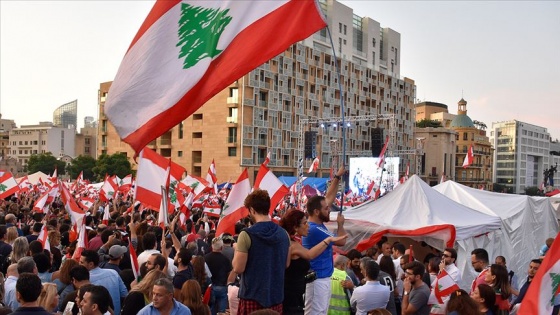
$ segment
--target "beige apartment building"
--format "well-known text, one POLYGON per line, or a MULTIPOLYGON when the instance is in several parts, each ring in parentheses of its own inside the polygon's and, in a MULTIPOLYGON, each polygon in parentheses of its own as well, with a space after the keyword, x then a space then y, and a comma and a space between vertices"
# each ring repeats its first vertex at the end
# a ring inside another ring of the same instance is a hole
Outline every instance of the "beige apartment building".
POLYGON ((93 125, 89 125, 80 129, 80 133, 76 134, 75 143, 75 157, 82 155, 89 156, 95 158, 97 153, 97 134, 98 130, 97 126, 93 125))
POLYGON ((415 128, 416 138, 423 138, 424 145, 423 170, 422 178, 431 185, 437 184, 441 179, 442 175, 449 179, 470 187, 488 190, 492 190, 492 178, 493 150, 486 132, 486 124, 472 119, 467 115, 467 102, 462 98, 458 103, 457 115, 448 113, 447 105, 433 102, 424 102, 416 105, 416 117, 417 121, 424 119, 437 120, 443 125, 439 128, 415 128), (473 164, 466 168, 462 167, 463 161, 471 144, 473 145, 474 157, 473 164))

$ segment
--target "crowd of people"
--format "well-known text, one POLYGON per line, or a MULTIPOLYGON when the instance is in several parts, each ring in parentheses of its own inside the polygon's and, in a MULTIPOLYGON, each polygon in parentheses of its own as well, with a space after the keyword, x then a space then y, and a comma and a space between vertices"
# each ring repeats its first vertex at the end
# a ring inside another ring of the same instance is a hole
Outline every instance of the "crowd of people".
POLYGON ((385 237, 378 244, 364 252, 353 249, 343 254, 335 254, 332 246, 344 246, 348 236, 344 228, 345 218, 340 211, 336 217, 336 231, 329 231, 325 225, 330 219, 331 206, 335 200, 338 183, 345 170, 340 168, 324 196, 315 196, 308 199, 305 212, 291 208, 275 223, 269 215, 270 197, 266 191, 254 190, 243 202, 250 215, 236 224, 234 234, 215 235, 213 219, 196 210, 182 227, 178 215, 172 216, 170 224, 163 228, 157 225, 150 211, 130 210, 130 201, 117 198, 105 204, 98 200, 84 217, 88 242, 81 244, 71 220, 61 203, 54 201, 49 214, 35 213, 29 208, 34 199, 32 194, 9 198, 0 202, 0 282, 1 314, 81 314, 140 315, 151 314, 239 315, 254 314, 358 314, 424 315, 433 314, 474 315, 479 314, 516 314, 551 242, 541 250, 542 256, 528 262, 528 277, 522 281, 506 266, 506 257, 496 256, 493 265, 487 251, 481 248, 473 250, 470 257, 473 269, 478 273, 468 292, 459 288, 463 278, 456 264, 458 252, 453 248, 446 248, 441 252, 434 249, 421 261, 401 242, 389 243, 385 237), (110 211, 107 222, 102 222, 105 211, 110 211))

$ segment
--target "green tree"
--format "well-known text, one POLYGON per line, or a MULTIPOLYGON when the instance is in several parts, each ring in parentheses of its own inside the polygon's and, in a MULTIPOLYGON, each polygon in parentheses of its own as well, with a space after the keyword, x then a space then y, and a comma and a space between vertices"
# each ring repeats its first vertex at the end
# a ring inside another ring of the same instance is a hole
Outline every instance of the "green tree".
POLYGON ((96 161, 93 157, 85 155, 81 155, 72 160, 71 165, 67 166, 67 170, 71 179, 75 179, 83 170, 83 178, 90 181, 95 181, 95 175, 93 169, 96 165, 96 161))
POLYGON ((416 122, 416 127, 421 128, 425 128, 430 127, 437 128, 442 127, 441 122, 436 120, 425 119, 419 120, 421 121, 416 122))
POLYGON ((132 173, 131 163, 129 161, 126 155, 120 153, 116 153, 111 155, 104 154, 100 156, 96 162, 96 164, 93 168, 93 172, 96 177, 98 181, 102 181, 106 174, 111 175, 116 175, 121 178, 125 177, 127 175, 132 173))
POLYGON ((58 160, 50 152, 44 153, 31 155, 27 163, 27 172, 31 174, 35 173, 40 171, 48 175, 52 175, 55 169, 57 169, 57 174, 61 175, 65 173, 66 162, 58 160))
POLYGON ((537 196, 541 195, 541 194, 538 187, 536 186, 531 186, 529 187, 525 187, 525 194, 528 196, 537 196))

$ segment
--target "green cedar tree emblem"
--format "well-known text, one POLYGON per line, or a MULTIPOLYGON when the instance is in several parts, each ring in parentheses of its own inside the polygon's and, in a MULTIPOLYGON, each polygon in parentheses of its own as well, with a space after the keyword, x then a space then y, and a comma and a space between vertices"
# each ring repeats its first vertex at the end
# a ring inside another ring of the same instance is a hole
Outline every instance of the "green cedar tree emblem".
POLYGON ((0 192, 5 192, 7 190, 7 186, 3 184, 0 184, 0 192))
POLYGON ((199 182, 195 182, 191 184, 190 186, 194 192, 195 189, 196 191, 197 186, 198 188, 199 182))
POLYGON ((204 58, 212 58, 220 54, 223 51, 216 48, 219 39, 225 28, 231 22, 232 17, 227 15, 229 9, 224 10, 199 7, 184 3, 181 4, 181 16, 179 20, 179 30, 178 28, 179 41, 176 46, 181 48, 179 57, 184 58, 183 66, 184 70, 194 66, 204 58))
POLYGON ((554 303, 555 298, 559 291, 560 287, 560 274, 558 273, 551 273, 549 274, 552 279, 552 285, 551 283, 553 293, 550 301, 551 305, 550 303, 551 306, 555 304, 554 303))

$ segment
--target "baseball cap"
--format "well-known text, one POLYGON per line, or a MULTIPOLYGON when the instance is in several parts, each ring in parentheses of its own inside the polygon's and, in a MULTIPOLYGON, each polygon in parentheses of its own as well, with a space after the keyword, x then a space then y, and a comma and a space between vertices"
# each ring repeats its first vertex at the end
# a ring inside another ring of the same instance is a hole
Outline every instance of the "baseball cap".
POLYGON ((123 256, 123 254, 127 252, 127 247, 119 245, 114 245, 110 248, 109 252, 109 256, 113 259, 119 258, 123 256))

